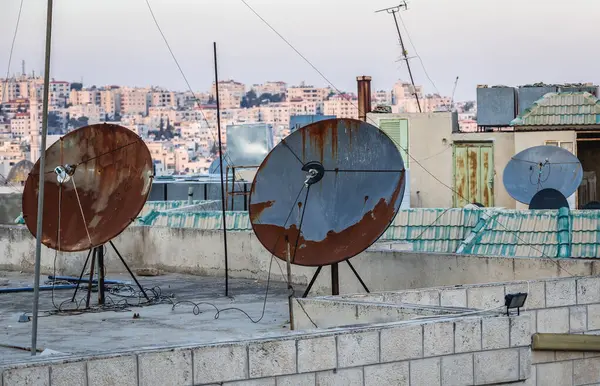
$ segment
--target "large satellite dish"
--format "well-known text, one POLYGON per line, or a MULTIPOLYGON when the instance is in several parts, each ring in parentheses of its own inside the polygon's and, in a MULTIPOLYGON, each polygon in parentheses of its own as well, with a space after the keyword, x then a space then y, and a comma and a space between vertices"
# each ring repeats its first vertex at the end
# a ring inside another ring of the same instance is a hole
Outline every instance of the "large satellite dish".
MULTIPOLYGON (((119 235, 137 216, 145 203, 151 187, 153 174, 152 160, 149 150, 141 138, 127 128, 111 124, 99 124, 80 128, 64 136, 46 150, 44 210, 42 233, 42 243, 52 249, 70 252, 86 250, 103 245, 119 235), (58 238, 60 228, 60 241, 58 238)), ((38 161, 33 168, 26 182, 23 197, 23 216, 26 224, 31 233, 36 236, 37 207, 40 166, 38 161)))
POLYGON ((259 168, 252 185, 249 210, 253 230, 264 247, 280 259, 286 260, 289 256, 292 264, 318 267, 335 264, 355 256, 365 250, 379 238, 393 220, 401 204, 405 186, 405 173, 403 160, 397 148, 390 138, 376 127, 362 121, 347 119, 330 119, 308 125, 294 132, 277 145, 267 156, 259 168))
POLYGON ((511 197, 520 202, 529 205, 535 194, 544 189, 555 189, 565 197, 571 196, 577 189, 581 183, 583 176, 583 170, 580 162, 577 157, 567 150, 556 146, 536 146, 525 150, 512 157, 505 169, 503 178, 504 186, 511 197))

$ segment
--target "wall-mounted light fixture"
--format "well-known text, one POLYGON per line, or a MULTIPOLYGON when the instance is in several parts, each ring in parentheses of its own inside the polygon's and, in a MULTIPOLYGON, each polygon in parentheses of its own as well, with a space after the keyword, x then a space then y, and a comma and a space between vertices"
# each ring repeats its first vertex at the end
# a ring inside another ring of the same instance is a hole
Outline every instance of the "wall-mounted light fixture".
POLYGON ((505 303, 507 316, 511 315, 510 314, 510 309, 517 308, 517 315, 520 315, 520 308, 523 307, 528 295, 527 293, 517 293, 515 294, 509 294, 505 295, 505 303))

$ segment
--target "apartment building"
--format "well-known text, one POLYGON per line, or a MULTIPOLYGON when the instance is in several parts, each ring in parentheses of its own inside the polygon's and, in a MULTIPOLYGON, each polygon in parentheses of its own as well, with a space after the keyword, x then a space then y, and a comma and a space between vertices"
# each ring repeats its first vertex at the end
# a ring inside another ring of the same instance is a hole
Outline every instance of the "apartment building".
MULTIPOLYGON (((231 80, 219 81, 219 101, 221 109, 239 108, 241 104, 242 99, 246 93, 246 87, 244 84, 231 80)), ((216 86, 214 82, 211 89, 211 96, 216 99, 216 86)))
POLYGON ((385 105, 389 106, 392 105, 392 91, 380 90, 372 93, 372 102, 373 106, 381 105, 385 105))
POLYGON ((286 100, 294 100, 301 99, 308 102, 322 102, 328 97, 332 90, 328 88, 316 88, 318 87, 304 85, 289 87, 286 91, 286 100))
POLYGON ((101 106, 92 104, 86 104, 84 105, 78 105, 70 106, 67 110, 69 115, 69 119, 78 119, 82 117, 88 117, 88 124, 96 124, 105 121, 106 116, 106 112, 101 106))
POLYGON ((263 94, 270 94, 274 95, 279 94, 286 94, 287 86, 286 82, 278 81, 269 81, 262 84, 256 84, 252 86, 252 90, 259 96, 263 94))
POLYGON ((114 119, 116 116, 121 114, 121 94, 119 88, 112 88, 108 89, 100 90, 100 105, 106 114, 108 115, 109 119, 114 119))
POLYGON ((358 101, 356 97, 352 95, 339 95, 339 94, 331 97, 324 102, 324 115, 333 115, 339 118, 343 118, 358 119, 358 101))
POLYGON ((100 91, 96 89, 84 89, 79 91, 75 90, 71 90, 69 97, 69 103, 74 106, 77 105, 87 105, 85 104, 100 105, 101 103, 101 98, 100 91))
POLYGON ((307 101, 300 99, 292 99, 288 101, 289 106, 289 110, 290 116, 297 115, 313 115, 322 114, 324 106, 324 102, 314 101, 307 101))
POLYGON ((19 138, 23 137, 28 134, 29 134, 30 130, 30 113, 18 113, 10 120, 10 126, 11 136, 14 138, 19 138))
POLYGON ((259 106, 260 114, 260 122, 268 123, 274 126, 283 125, 289 126, 290 114, 290 108, 288 103, 270 103, 270 104, 259 106))
POLYGON ((129 88, 121 88, 121 115, 130 114, 138 114, 147 115, 149 106, 151 103, 151 95, 147 89, 129 88))
POLYGON ((150 93, 150 99, 151 97, 150 105, 153 107, 178 107, 178 102, 175 93, 170 91, 162 90, 155 90, 150 93))
POLYGON ((20 76, 7 79, 0 78, 0 102, 4 103, 12 100, 29 98, 37 94, 38 98, 42 98, 43 82, 43 78, 37 77, 20 76))
POLYGON ((392 93, 392 105, 401 105, 407 101, 415 100, 415 93, 420 100, 422 100, 424 95, 423 92, 423 87, 419 85, 413 87, 411 83, 407 82, 399 81, 393 86, 392 93))

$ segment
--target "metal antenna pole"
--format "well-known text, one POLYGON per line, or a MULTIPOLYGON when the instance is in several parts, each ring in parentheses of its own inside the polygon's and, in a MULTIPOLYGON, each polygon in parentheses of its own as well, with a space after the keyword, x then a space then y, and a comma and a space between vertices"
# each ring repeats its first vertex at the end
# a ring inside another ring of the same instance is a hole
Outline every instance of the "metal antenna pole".
POLYGON ((215 87, 217 110, 218 144, 219 148, 220 175, 221 181, 222 220, 223 228, 224 252, 225 258, 225 295, 229 297, 228 278, 228 260, 227 237, 226 212, 226 203, 223 172, 223 156, 221 134, 220 109, 219 86, 217 59, 217 46, 215 41, 214 43, 214 52, 215 74, 215 87))
MULTIPOLYGON (((41 255, 41 247, 44 201, 45 165, 45 157, 48 122, 49 90, 50 70, 51 46, 52 18, 53 0, 48 0, 47 5, 46 45, 45 50, 45 64, 43 105, 42 124, 41 147, 41 154, 39 162, 39 186, 37 216, 36 245, 36 250, 34 286, 34 292, 32 334, 31 355, 35 357, 37 350, 38 312, 39 302, 40 275, 41 255)), ((37 98, 37 92, 35 89, 33 98, 37 98)))
POLYGON ((408 71, 412 86, 413 86, 414 94, 417 104, 420 113, 422 111, 417 90, 415 84, 414 79, 410 65, 409 58, 407 54, 399 26, 396 13, 400 11, 401 8, 407 8, 406 0, 398 6, 384 9, 375 12, 377 13, 385 11, 393 15, 402 51, 403 59, 406 63, 408 71))

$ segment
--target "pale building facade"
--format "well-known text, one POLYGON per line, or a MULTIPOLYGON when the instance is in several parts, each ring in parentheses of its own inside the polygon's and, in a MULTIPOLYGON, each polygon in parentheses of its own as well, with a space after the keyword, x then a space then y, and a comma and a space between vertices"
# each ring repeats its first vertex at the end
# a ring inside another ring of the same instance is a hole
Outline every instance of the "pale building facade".
POLYGON ((98 105, 88 104, 83 105, 76 105, 72 106, 67 109, 70 119, 78 119, 82 117, 88 117, 88 124, 96 124, 105 120, 106 113, 102 107, 98 105))
POLYGON ((333 115, 339 118, 358 119, 358 100, 352 96, 334 95, 324 102, 324 115, 333 115))
POLYGON ((121 98, 120 89, 116 88, 114 89, 106 89, 100 91, 100 106, 104 109, 105 113, 110 117, 108 118, 114 119, 116 115, 121 115, 121 98))
POLYGON ((74 106, 79 105, 93 104, 94 105, 100 105, 101 100, 100 91, 96 89, 85 89, 80 91, 74 90, 71 91, 69 97, 69 103, 74 106))
POLYGON ((252 90, 259 96, 263 94, 270 94, 274 95, 281 94, 286 94, 287 86, 286 82, 278 81, 270 81, 262 84, 257 84, 252 86, 252 90))
MULTIPOLYGON (((221 109, 239 108, 241 104, 242 99, 246 93, 246 86, 242 83, 231 80, 219 81, 219 101, 221 109)), ((211 89, 211 96, 216 99, 216 86, 214 82, 211 89)))
POLYGON ((159 90, 151 92, 151 100, 150 105, 154 107, 177 107, 177 99, 175 93, 170 91, 162 90, 159 90))
POLYGON ((127 88, 122 88, 121 91, 121 114, 138 114, 147 115, 149 106, 151 101, 151 96, 147 89, 127 88))
POLYGON ((327 88, 319 88, 301 84, 303 85, 289 87, 286 91, 286 100, 301 99, 308 102, 321 102, 325 101, 331 92, 331 89, 327 88))

